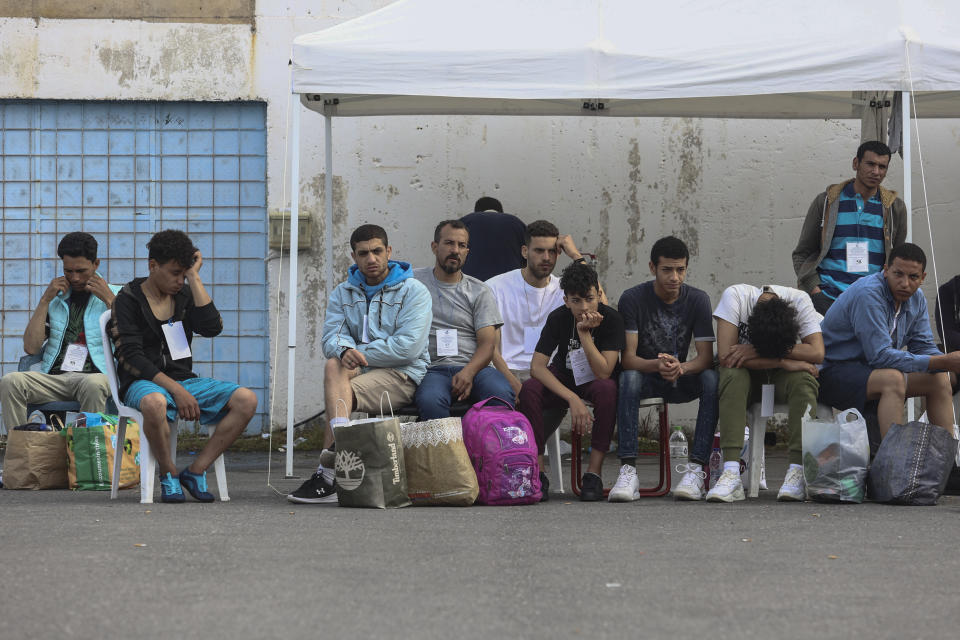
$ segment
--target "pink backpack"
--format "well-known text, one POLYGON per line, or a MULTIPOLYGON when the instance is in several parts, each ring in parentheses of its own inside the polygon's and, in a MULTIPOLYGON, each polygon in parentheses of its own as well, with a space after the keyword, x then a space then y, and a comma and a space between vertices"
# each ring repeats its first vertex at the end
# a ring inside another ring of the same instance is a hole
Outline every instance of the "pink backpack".
POLYGON ((537 447, 532 429, 526 417, 506 401, 493 396, 470 407, 462 420, 463 440, 477 476, 479 487, 477 503, 489 505, 519 505, 539 502, 541 498, 537 447), (487 404, 496 401, 503 404, 487 404))

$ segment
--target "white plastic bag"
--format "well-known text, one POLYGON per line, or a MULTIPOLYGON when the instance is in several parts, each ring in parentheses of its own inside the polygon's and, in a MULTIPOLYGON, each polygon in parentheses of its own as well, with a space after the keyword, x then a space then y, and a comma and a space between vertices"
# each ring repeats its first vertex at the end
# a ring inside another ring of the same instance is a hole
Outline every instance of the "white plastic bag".
POLYGON ((867 472, 870 457, 869 439, 865 418, 855 409, 849 409, 838 414, 832 422, 807 418, 809 412, 805 412, 802 424, 802 440, 804 475, 806 480, 807 494, 810 499, 826 502, 845 502, 860 503, 864 500, 867 472))

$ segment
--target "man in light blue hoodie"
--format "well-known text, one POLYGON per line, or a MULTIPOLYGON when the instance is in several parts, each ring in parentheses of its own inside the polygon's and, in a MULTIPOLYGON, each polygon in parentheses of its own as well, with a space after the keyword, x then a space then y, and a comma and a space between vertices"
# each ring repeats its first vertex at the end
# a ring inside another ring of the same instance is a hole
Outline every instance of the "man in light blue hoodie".
POLYGON ((349 238, 355 264, 350 267, 348 280, 335 287, 328 301, 321 342, 324 355, 328 358, 325 369, 324 392, 328 425, 319 467, 316 473, 287 498, 292 502, 310 504, 337 501, 331 447, 334 441, 332 428, 347 422, 351 411, 379 413, 381 393, 387 392, 393 407, 398 408, 411 402, 429 364, 428 336, 432 318, 431 295, 425 286, 414 277, 410 263, 390 260, 392 250, 385 230, 380 226, 368 224, 357 228, 349 238))
POLYGON ((841 411, 852 407, 862 411, 868 402, 877 401, 877 415, 881 438, 886 435, 892 423, 903 423, 904 398, 924 396, 930 422, 946 429, 952 434, 953 415, 951 386, 947 371, 960 372, 960 350, 943 355, 936 346, 932 335, 926 299, 919 288, 925 277, 926 258, 921 248, 909 242, 892 248, 883 271, 861 278, 849 286, 829 309, 821 325, 825 349, 825 360, 820 376, 821 401, 841 411))

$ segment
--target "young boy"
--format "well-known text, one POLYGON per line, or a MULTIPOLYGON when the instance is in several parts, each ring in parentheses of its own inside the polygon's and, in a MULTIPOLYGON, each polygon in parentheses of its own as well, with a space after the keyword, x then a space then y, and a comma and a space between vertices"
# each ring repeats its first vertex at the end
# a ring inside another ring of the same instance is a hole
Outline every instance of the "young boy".
POLYGON ((564 305, 550 312, 539 338, 531 364, 531 378, 522 384, 520 395, 520 411, 530 420, 540 452, 555 427, 547 431, 543 419, 543 409, 570 407, 573 431, 580 434, 592 434, 590 461, 582 482, 581 501, 595 501, 603 499, 603 487, 600 474, 604 457, 608 449, 616 419, 617 385, 614 375, 624 343, 624 324, 619 312, 599 302, 598 276, 591 266, 576 262, 567 267, 561 275, 560 286, 564 293, 564 305), (584 403, 584 398, 594 405, 594 417, 584 403), (556 354, 548 366, 549 357, 556 349, 556 354))
POLYGON ((207 338, 219 335, 223 326, 221 317, 198 275, 204 260, 185 232, 167 229, 155 234, 148 243, 149 277, 131 280, 116 296, 109 330, 118 363, 119 391, 125 405, 138 409, 143 415, 142 430, 158 463, 161 482, 161 501, 168 503, 184 503, 183 487, 200 502, 212 502, 215 498, 207 489, 206 470, 243 432, 256 410, 257 398, 254 393, 233 383, 198 377, 192 370, 191 344, 194 332, 207 338), (168 422, 179 418, 190 421, 198 420, 203 424, 218 424, 215 432, 190 465, 178 473, 170 455, 168 422))

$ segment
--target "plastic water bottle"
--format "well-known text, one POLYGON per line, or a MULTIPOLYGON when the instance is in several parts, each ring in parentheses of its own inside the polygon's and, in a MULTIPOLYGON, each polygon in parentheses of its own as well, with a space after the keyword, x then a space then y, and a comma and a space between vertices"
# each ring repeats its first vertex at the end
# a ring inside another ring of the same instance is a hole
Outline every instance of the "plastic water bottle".
POLYGON ((711 454, 709 458, 709 489, 713 488, 723 471, 723 458, 720 446, 720 434, 716 432, 711 454))
POLYGON ((671 477, 671 488, 674 489, 679 485, 681 479, 686 472, 688 463, 688 445, 687 440, 680 426, 674 426, 669 439, 670 467, 671 477))

